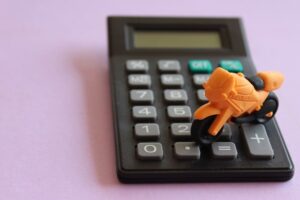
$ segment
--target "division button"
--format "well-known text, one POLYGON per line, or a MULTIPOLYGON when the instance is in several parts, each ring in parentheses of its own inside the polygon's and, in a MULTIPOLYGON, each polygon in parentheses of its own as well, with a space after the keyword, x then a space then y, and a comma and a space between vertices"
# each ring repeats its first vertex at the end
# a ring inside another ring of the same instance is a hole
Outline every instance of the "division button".
POLYGON ((161 75, 161 82, 163 87, 166 88, 182 88, 182 87, 184 84, 184 80, 182 75, 175 74, 171 75, 173 74, 163 74, 165 75, 161 75))
POLYGON ((207 97, 205 95, 205 90, 204 89, 201 89, 197 90, 197 98, 200 102, 204 102, 208 101, 207 97))
POLYGON ((200 158, 200 149, 198 145, 194 142, 176 142, 174 145, 174 149, 176 157, 179 159, 192 159, 196 160, 200 158))
POLYGON ((172 123, 171 126, 171 133, 172 137, 177 138, 190 138, 191 136, 191 123, 172 123))
POLYGON ((140 123, 136 124, 134 129, 135 135, 138 139, 146 140, 149 139, 158 139, 160 135, 160 132, 158 124, 152 123, 140 123))
POLYGON ((190 121, 192 116, 190 107, 188 106, 168 106, 167 109, 167 113, 169 118, 174 121, 190 121))
POLYGON ((159 60, 158 63, 158 67, 160 72, 164 73, 165 71, 165 73, 172 72, 179 72, 181 68, 180 65, 179 61, 175 60, 159 60))
POLYGON ((210 75, 202 74, 195 74, 197 75, 193 75, 193 79, 194 85, 198 87, 202 87, 205 82, 207 82, 208 78, 209 80, 210 75))
POLYGON ((157 116, 156 108, 153 106, 134 106, 132 110, 133 118, 137 121, 141 121, 145 122, 154 121, 156 120, 157 116))
POLYGON ((231 142, 215 142, 211 144, 212 148, 212 153, 214 158, 219 159, 235 159, 237 156, 237 152, 235 144, 231 142))
POLYGON ((128 82, 130 87, 133 88, 149 88, 151 85, 151 77, 148 75, 140 74, 136 74, 138 75, 129 75, 128 78, 128 82))
POLYGON ((242 124, 242 133, 246 142, 246 144, 249 154, 252 158, 263 159, 272 159, 274 156, 274 152, 271 145, 265 129, 264 125, 260 124, 242 124))
POLYGON ((151 90, 131 90, 130 93, 130 99, 132 103, 141 104, 152 104, 154 100, 154 98, 153 91, 151 90))
POLYGON ((168 90, 164 90, 164 97, 166 101, 167 102, 173 104, 171 103, 175 104, 179 104, 183 103, 184 104, 186 103, 188 99, 186 91, 181 89, 166 89, 168 90))
POLYGON ((137 155, 139 159, 144 160, 162 160, 163 156, 163 149, 161 143, 152 143, 148 142, 150 143, 138 143, 137 148, 137 155))
POLYGON ((136 73, 137 72, 147 72, 149 69, 149 65, 147 61, 145 60, 128 60, 126 63, 126 68, 128 72, 136 73))

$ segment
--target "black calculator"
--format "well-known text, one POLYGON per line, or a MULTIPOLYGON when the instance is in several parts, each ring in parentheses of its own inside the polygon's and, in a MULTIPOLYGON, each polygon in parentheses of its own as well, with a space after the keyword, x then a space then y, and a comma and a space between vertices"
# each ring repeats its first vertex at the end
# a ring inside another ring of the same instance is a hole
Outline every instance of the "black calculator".
POLYGON ((191 18, 139 17, 108 17, 109 56, 110 60, 110 80, 113 104, 113 119, 115 135, 117 170, 118 177, 121 182, 130 183, 157 182, 205 182, 228 181, 285 181, 291 179, 294 173, 294 167, 275 118, 264 124, 236 124, 231 122, 226 124, 218 141, 208 146, 202 146, 192 140, 190 131, 193 113, 196 109, 207 101, 202 85, 209 77, 211 72, 217 67, 221 67, 231 72, 241 72, 248 76, 256 75, 256 71, 248 50, 241 20, 237 18, 191 18))

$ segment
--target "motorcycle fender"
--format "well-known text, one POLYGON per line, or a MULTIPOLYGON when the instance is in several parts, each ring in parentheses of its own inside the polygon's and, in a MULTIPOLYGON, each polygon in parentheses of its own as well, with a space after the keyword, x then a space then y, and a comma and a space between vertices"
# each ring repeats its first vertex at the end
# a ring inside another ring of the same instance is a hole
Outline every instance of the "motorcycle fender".
POLYGON ((210 103, 206 103, 208 104, 205 104, 199 108, 194 112, 194 118, 200 120, 207 118, 207 117, 220 114, 221 111, 210 104, 210 103))

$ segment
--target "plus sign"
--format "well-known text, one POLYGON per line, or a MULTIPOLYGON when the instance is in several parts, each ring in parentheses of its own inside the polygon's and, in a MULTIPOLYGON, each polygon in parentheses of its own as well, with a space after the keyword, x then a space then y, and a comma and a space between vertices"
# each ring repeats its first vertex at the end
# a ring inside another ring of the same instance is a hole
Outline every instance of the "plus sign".
POLYGON ((261 138, 256 134, 258 133, 255 133, 255 137, 253 137, 249 138, 257 141, 257 143, 260 143, 260 140, 264 140, 265 139, 261 137, 261 138))

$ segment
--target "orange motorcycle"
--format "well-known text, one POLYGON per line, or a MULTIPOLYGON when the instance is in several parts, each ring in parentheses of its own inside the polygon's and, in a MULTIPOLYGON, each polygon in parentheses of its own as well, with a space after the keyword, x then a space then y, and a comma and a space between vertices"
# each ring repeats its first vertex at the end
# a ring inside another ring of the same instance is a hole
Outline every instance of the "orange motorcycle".
POLYGON ((230 121, 233 121, 237 123, 264 123, 271 119, 276 113, 278 106, 278 100, 276 96, 272 91, 280 87, 284 79, 283 75, 277 72, 260 72, 255 76, 247 78, 241 73, 231 73, 221 68, 217 68, 211 75, 207 82, 203 84, 205 90, 205 94, 209 102, 198 108, 194 114, 194 120, 192 124, 191 131, 192 137, 198 142, 205 145, 217 140, 221 134, 224 124, 230 121))

